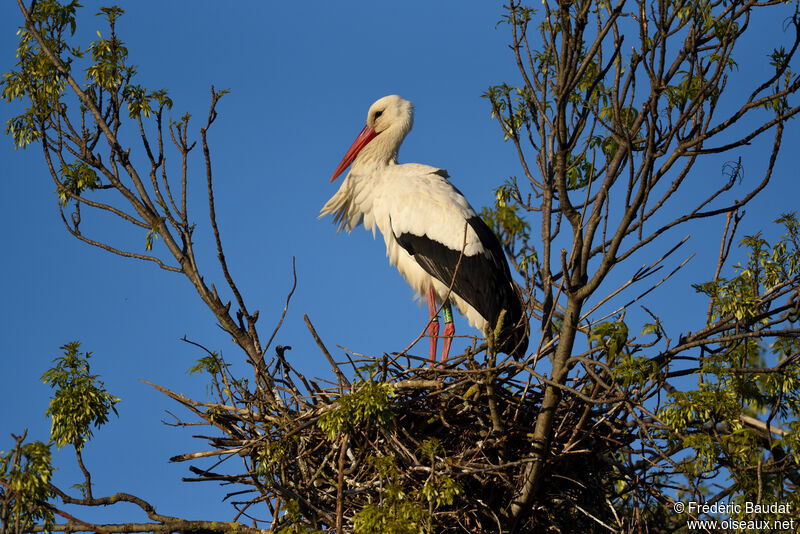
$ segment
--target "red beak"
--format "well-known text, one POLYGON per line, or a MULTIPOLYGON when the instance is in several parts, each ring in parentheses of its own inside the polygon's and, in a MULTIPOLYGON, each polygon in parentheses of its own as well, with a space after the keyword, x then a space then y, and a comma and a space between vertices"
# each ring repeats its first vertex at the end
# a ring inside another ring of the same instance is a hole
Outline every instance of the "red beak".
POLYGON ((367 125, 361 131, 353 143, 336 169, 330 181, 331 182, 335 180, 354 160, 358 154, 378 133, 371 127, 367 125))

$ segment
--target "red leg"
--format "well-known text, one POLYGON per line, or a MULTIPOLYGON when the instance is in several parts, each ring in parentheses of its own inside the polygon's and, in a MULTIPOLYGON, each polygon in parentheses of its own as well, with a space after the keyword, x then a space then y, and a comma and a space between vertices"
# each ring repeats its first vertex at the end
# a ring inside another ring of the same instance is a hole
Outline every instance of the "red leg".
POLYGON ((438 336, 440 325, 438 317, 436 314, 436 303, 435 294, 432 286, 430 286, 428 292, 428 303, 430 318, 430 322, 428 328, 428 335, 430 338, 430 342, 429 367, 433 367, 436 357, 438 336))
POLYGON ((440 368, 443 368, 447 360, 455 331, 450 303, 449 301, 443 306, 445 326, 443 336, 443 351, 442 351, 440 368))

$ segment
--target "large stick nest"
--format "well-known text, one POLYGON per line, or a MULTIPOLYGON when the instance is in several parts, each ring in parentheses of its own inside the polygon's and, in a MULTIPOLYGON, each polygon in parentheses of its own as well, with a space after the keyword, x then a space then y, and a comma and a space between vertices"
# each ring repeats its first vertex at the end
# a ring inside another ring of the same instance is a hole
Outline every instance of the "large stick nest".
MULTIPOLYGON (((337 380, 324 387, 296 372, 284 357, 280 346, 274 359, 263 368, 258 387, 250 389, 244 381, 235 381, 222 364, 213 369, 213 383, 222 403, 201 403, 160 388, 224 434, 206 437, 214 450, 175 456, 174 462, 211 456, 222 459, 208 468, 190 467, 200 477, 189 479, 244 484, 227 495, 244 516, 269 521, 258 503, 266 504, 275 527, 301 523, 313 529, 335 526, 340 520, 344 531, 352 531, 357 512, 371 509, 374 515, 382 512, 398 517, 404 513, 438 532, 501 531, 510 523, 509 510, 532 462, 533 433, 543 390, 541 383, 518 381, 519 367, 509 361, 493 367, 477 361, 470 351, 452 360, 447 369, 417 368, 408 356, 404 366, 389 357, 352 359, 344 366, 332 361, 337 380), (245 472, 220 474, 218 464, 236 455, 244 460, 245 472)), ((633 441, 630 432, 606 405, 588 405, 567 392, 556 416, 556 430, 545 465, 545 474, 533 505, 518 526, 559 531, 593 531, 613 513, 606 500, 610 489, 623 478, 613 452, 633 441)))

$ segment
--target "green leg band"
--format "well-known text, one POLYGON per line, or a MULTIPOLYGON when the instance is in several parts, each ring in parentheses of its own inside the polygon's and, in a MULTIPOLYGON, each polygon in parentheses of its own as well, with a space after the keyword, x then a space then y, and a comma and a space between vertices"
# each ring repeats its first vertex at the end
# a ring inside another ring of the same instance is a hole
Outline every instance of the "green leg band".
POLYGON ((449 300, 444 304, 443 309, 444 322, 447 323, 453 323, 453 318, 451 306, 449 300))

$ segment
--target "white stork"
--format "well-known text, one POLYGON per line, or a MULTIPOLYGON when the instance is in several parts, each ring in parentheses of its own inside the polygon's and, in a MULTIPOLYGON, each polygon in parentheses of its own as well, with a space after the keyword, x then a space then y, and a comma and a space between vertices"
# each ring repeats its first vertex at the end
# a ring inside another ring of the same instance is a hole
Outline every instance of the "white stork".
MULTIPOLYGON (((334 172, 331 182, 352 164, 350 171, 337 192, 322 208, 320 217, 332 214, 340 229, 351 231, 361 223, 374 234, 376 225, 384 238, 389 259, 420 297, 427 294, 430 318, 427 334, 430 338, 430 366, 435 362, 439 323, 436 313, 437 305, 445 299, 452 282, 449 298, 472 325, 488 336, 493 332, 502 310, 506 312, 497 345, 499 351, 521 358, 528 346, 528 329, 519 290, 511 278, 510 271, 498 239, 461 194, 447 179, 446 170, 415 163, 397 164, 398 149, 413 125, 413 105, 395 94, 378 99, 369 109, 366 124, 334 172)), ((449 302, 443 304, 445 324, 443 336, 442 365, 447 359, 454 330, 449 302)))

